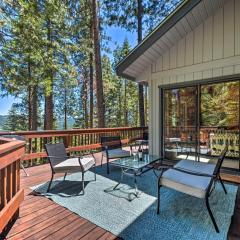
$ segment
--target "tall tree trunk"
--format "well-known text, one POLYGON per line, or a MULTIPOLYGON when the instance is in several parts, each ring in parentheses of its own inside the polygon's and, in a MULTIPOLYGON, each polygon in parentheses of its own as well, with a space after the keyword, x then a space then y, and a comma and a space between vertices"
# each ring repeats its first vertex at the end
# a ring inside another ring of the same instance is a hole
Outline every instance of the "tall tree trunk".
POLYGON ((93 128, 93 109, 94 107, 93 96, 94 98, 93 93, 93 55, 91 52, 90 54, 89 71, 89 86, 90 100, 89 98, 90 103, 89 120, 89 127, 92 128, 93 128))
POLYGON ((88 73, 86 70, 86 73, 84 75, 82 90, 82 97, 83 105, 84 117, 85 125, 84 123, 84 128, 88 128, 88 114, 87 99, 87 83, 88 77, 88 73))
POLYGON ((30 85, 28 88, 28 130, 30 131, 32 128, 32 88, 30 85))
POLYGON ((45 112, 44 125, 44 129, 47 130, 52 130, 53 128, 53 96, 51 92, 50 94, 45 96, 45 112))
POLYGON ((92 16, 93 22, 94 48, 95 63, 96 77, 96 87, 97 103, 98 123, 98 127, 105 127, 105 108, 103 90, 102 70, 101 61, 100 42, 99 23, 98 9, 98 5, 97 0, 92 0, 92 16))
POLYGON ((31 130, 32 128, 32 88, 31 84, 32 82, 32 78, 31 69, 30 62, 28 62, 28 78, 29 82, 28 91, 28 130, 31 130))
POLYGON ((68 125, 67 127, 67 90, 65 86, 64 93, 64 129, 67 129, 68 125))
POLYGON ((120 81, 120 83, 118 93, 118 106, 117 110, 118 109, 117 113, 117 117, 116 121, 117 127, 121 127, 122 125, 122 118, 123 114, 122 107, 122 91, 121 93, 122 89, 122 85, 120 81))
POLYGON ((127 81, 128 80, 124 79, 124 126, 127 127, 128 125, 128 116, 127 101, 127 81))
MULTIPOLYGON (((51 82, 50 84, 50 88, 48 92, 45 92, 45 112, 44 125, 44 129, 47 130, 52 130, 53 128, 53 106, 54 108, 53 101, 53 72, 51 68, 48 72, 48 77, 49 77, 51 82)), ((51 31, 51 23, 49 19, 47 22, 47 37, 50 44, 52 42, 51 31)), ((53 58, 53 56, 50 57, 53 58)), ((49 52, 49 47, 48 50, 49 52)))
POLYGON ((32 126, 31 130, 37 130, 38 124, 38 88, 37 84, 33 86, 32 99, 32 126))
MULTIPOLYGON (((140 126, 145 126, 145 122, 144 107, 144 96, 143 85, 139 84, 138 88, 139 102, 139 118, 140 126)), ((142 0, 138 0, 138 10, 137 14, 138 32, 138 42, 139 44, 142 40, 142 19, 143 11, 142 0)))

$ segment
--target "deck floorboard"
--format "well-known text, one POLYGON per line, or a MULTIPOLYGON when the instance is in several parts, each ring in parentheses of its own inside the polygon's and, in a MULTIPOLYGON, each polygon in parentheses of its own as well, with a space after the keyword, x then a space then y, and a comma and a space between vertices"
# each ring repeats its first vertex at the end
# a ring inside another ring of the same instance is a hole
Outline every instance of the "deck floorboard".
MULTIPOLYGON (((35 240, 46 239, 81 239, 81 238, 94 240, 106 236, 104 239, 117 239, 117 237, 111 233, 97 226, 91 222, 81 217, 47 198, 38 195, 31 190, 31 187, 49 181, 51 174, 51 170, 49 164, 45 164, 43 165, 27 168, 28 176, 21 170, 21 186, 24 190, 25 198, 20 207, 19 217, 7 235, 5 239, 14 240, 24 240, 26 239, 30 240, 37 239, 35 240)), ((63 174, 56 174, 55 178, 63 177, 63 174)), ((100 159, 97 155, 97 164, 100 165, 100 159)))
MULTIPOLYGON (((118 239, 118 237, 87 220, 82 218, 74 213, 45 197, 40 196, 33 192, 30 187, 49 181, 51 174, 51 170, 49 164, 32 167, 27 169, 29 176, 26 176, 22 170, 21 173, 21 186, 24 190, 25 194, 25 198, 20 207, 20 216, 7 235, 5 239, 14 240, 23 240, 27 239, 30 240, 37 239, 35 240, 46 239, 64 239, 69 240, 76 239, 93 240, 97 239, 102 240, 113 240, 118 239)), ((233 215, 232 220, 227 239, 234 240, 240 239, 240 195, 240 191, 238 191, 234 216, 233 215)), ((240 181, 240 176, 233 177, 228 175, 222 176, 228 180, 234 180, 239 183, 240 181)), ((100 153, 97 157, 97 165, 100 165, 100 153)), ((56 174, 55 179, 64 175, 62 174, 56 174)))

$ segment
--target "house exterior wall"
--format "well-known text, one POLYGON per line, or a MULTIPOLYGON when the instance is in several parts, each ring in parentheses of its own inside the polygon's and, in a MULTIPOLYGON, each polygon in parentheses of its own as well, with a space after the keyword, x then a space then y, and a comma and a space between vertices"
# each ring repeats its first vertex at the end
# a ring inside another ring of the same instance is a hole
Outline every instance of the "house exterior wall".
POLYGON ((137 78, 137 82, 146 79, 149 85, 149 103, 150 107, 149 116, 149 129, 150 151, 154 154, 159 154, 159 124, 159 112, 161 104, 159 100, 159 86, 164 85, 183 83, 226 76, 240 74, 240 0, 229 0, 225 2, 224 7, 217 10, 213 16, 209 16, 207 19, 179 41, 175 45, 156 60, 142 75, 137 78))

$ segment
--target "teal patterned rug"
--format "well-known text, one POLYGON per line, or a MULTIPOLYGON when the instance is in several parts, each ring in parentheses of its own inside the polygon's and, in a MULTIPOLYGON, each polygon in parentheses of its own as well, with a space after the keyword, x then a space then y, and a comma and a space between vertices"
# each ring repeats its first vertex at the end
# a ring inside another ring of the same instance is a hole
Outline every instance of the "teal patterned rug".
POLYGON ((87 172, 85 178, 86 182, 85 195, 81 195, 81 174, 76 174, 68 175, 65 181, 61 179, 57 179, 53 182, 51 192, 46 194, 48 183, 37 186, 32 189, 83 217, 97 225, 125 239, 137 239, 152 240, 156 239, 167 240, 186 240, 223 240, 227 239, 227 234, 234 208, 237 190, 237 186, 226 184, 228 194, 225 195, 219 183, 217 185, 210 198, 210 205, 218 225, 220 229, 220 233, 216 233, 209 216, 203 200, 192 197, 167 188, 161 188, 161 211, 159 216, 156 212, 157 197, 157 179, 151 170, 138 178, 138 186, 141 193, 137 199, 133 194, 133 179, 126 176, 124 179, 124 184, 119 186, 117 190, 111 191, 120 177, 120 169, 112 167, 110 175, 107 175, 105 167, 99 167, 97 170, 97 182, 93 181, 94 176, 92 172, 87 172))

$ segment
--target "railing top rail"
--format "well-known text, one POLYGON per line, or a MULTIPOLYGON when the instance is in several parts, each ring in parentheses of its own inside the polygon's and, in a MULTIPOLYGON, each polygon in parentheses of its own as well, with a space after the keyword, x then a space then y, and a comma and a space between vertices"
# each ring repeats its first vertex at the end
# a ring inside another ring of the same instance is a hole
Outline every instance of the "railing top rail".
MULTIPOLYGON (((17 160, 17 156, 16 153, 13 157, 11 154, 11 158, 10 160, 7 156, 13 152, 18 150, 24 147, 25 146, 25 142, 24 141, 14 140, 2 138, 0 136, 0 142, 1 140, 2 144, 0 144, 0 160, 1 158, 0 165, 0 169, 2 169, 13 162, 16 157, 17 160)), ((24 150, 22 150, 21 152, 23 155, 24 151, 24 150)))
POLYGON ((5 139, 0 137, 0 140, 1 142, 6 141, 5 143, 1 144, 0 145, 0 155, 1 155, 10 151, 16 149, 20 147, 25 146, 25 142, 23 141, 15 140, 5 139))
POLYGON ((59 135, 77 134, 92 133, 101 133, 119 131, 134 130, 138 130, 147 129, 147 127, 120 127, 118 128, 100 128, 84 129, 80 129, 62 130, 51 130, 33 131, 25 131, 7 132, 0 132, 0 135, 17 135, 28 136, 35 135, 33 136, 40 135, 38 136, 45 135, 52 135, 50 134, 59 135))

